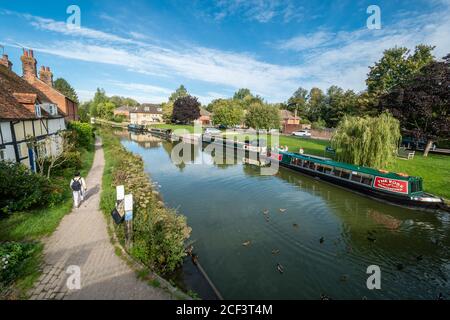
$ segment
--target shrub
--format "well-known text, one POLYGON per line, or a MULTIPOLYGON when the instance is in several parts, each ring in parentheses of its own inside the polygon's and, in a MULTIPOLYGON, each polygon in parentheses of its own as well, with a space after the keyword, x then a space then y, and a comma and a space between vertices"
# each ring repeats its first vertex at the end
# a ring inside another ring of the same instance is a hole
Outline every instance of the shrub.
MULTIPOLYGON (((130 254, 154 270, 163 273, 169 273, 181 264, 185 255, 184 244, 185 240, 189 238, 191 228, 187 226, 186 218, 175 211, 165 208, 153 192, 150 180, 144 169, 144 165, 141 158, 126 151, 120 144, 119 139, 104 131, 102 135, 103 142, 106 152, 107 164, 105 168, 104 189, 102 193, 101 206, 103 210, 109 214, 115 203, 115 193, 114 186, 124 185, 127 192, 133 194, 134 204, 135 204, 133 225, 134 229, 134 243, 131 249, 130 254)), ((123 244, 125 234, 123 226, 117 226, 116 234, 123 244)))
POLYGON ((39 204, 42 205, 47 203, 47 199, 48 191, 51 190, 49 180, 42 176, 34 173, 21 164, 1 161, 0 164, 0 212, 9 212, 25 210, 30 208, 39 204))
POLYGON ((31 243, 22 243, 10 242, 8 243, 0 243, 0 292, 2 291, 18 277, 21 273, 27 259, 31 257, 38 245, 31 243))
POLYGON ((88 123, 84 123, 75 121, 76 122, 70 122, 68 127, 75 132, 76 132, 76 137, 74 138, 76 141, 78 147, 82 147, 88 149, 93 145, 94 139, 94 130, 92 125, 88 123))

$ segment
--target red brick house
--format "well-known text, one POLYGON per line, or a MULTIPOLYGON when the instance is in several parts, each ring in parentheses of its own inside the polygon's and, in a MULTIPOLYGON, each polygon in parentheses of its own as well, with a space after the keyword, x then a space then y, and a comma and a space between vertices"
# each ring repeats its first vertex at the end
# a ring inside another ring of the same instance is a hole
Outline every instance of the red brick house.
POLYGON ((200 108, 200 116, 195 122, 205 126, 207 126, 212 124, 212 113, 201 107, 200 108))
POLYGON ((64 114, 66 121, 76 121, 79 119, 78 114, 78 105, 72 100, 64 95, 53 87, 53 75, 49 67, 40 66, 39 77, 37 75, 37 62, 34 56, 33 50, 25 50, 21 58, 23 74, 23 78, 34 87, 46 95, 50 99, 52 103, 57 104, 64 114))

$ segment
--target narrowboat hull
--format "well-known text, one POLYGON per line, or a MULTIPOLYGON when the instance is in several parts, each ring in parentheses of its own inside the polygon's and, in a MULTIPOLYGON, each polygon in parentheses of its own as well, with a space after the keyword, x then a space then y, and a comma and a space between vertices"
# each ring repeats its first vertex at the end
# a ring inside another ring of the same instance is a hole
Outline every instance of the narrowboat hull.
MULTIPOLYGON (((440 209, 447 210, 447 209, 442 199, 429 195, 424 194, 422 197, 417 197, 417 198, 404 195, 387 192, 375 189, 370 186, 355 183, 349 180, 343 179, 305 168, 285 163, 281 161, 278 161, 281 166, 319 179, 344 188, 349 190, 384 202, 388 202, 397 205, 415 208, 434 210, 440 209)), ((272 159, 270 161, 276 161, 278 160, 272 159)))

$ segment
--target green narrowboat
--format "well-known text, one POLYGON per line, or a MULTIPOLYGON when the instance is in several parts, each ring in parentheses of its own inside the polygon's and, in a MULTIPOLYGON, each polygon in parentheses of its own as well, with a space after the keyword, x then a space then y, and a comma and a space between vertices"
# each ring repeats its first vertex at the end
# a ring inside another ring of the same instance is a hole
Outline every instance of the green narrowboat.
POLYGON ((381 200, 391 202, 395 204, 413 207, 418 207, 430 209, 437 209, 443 207, 444 203, 443 199, 437 197, 423 192, 423 179, 419 177, 414 177, 403 174, 394 173, 365 167, 356 166, 345 163, 337 162, 330 159, 308 155, 304 155, 286 152, 271 155, 272 160, 279 161, 280 165, 291 169, 349 189, 381 200))

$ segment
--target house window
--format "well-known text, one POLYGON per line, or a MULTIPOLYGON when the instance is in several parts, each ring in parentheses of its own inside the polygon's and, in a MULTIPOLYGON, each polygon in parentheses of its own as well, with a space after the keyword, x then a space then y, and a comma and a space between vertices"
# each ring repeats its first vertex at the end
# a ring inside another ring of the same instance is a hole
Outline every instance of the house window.
POLYGON ((6 159, 6 153, 4 149, 0 149, 0 161, 5 161, 6 159))

